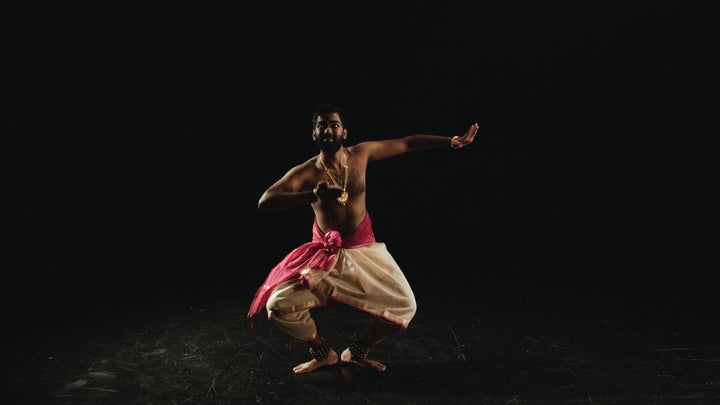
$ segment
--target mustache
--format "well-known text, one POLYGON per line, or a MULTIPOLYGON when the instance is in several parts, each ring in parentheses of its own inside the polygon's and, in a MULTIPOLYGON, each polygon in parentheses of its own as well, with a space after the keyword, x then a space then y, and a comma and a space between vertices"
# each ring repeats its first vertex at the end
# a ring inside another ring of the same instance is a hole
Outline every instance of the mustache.
POLYGON ((332 136, 327 137, 318 137, 316 141, 319 148, 327 152, 334 152, 340 149, 343 144, 342 138, 336 138, 332 136))

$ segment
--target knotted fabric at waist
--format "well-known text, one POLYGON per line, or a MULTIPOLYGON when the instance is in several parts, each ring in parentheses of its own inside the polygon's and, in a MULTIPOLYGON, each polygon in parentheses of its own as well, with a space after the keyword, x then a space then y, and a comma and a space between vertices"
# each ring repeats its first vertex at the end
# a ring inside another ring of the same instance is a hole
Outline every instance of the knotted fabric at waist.
POLYGON ((333 230, 323 233, 320 229, 316 220, 314 220, 312 241, 301 245, 292 251, 271 270, 265 281, 257 291, 249 309, 248 316, 250 318, 261 311, 265 306, 270 295, 275 287, 297 276, 304 268, 315 268, 328 271, 334 263, 340 248, 355 248, 375 243, 375 239, 369 214, 366 212, 365 218, 354 232, 343 239, 338 231, 333 230))

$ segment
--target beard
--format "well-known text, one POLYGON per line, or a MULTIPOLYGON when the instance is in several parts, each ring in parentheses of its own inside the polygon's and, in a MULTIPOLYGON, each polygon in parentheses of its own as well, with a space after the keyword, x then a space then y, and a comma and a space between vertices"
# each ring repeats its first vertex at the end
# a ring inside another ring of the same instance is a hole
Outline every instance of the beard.
POLYGON ((331 141, 326 142, 323 137, 316 137, 316 143, 320 150, 327 154, 333 154, 337 152, 343 145, 343 141, 342 137, 335 138, 331 141))

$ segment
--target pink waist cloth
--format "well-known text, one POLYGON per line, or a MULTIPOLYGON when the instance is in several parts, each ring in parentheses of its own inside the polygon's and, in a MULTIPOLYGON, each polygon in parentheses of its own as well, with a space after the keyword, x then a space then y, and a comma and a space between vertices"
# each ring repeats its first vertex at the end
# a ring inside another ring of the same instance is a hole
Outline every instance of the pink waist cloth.
POLYGON ((334 262, 339 248, 355 248, 376 243, 369 214, 366 212, 365 218, 354 232, 343 239, 338 231, 332 230, 324 234, 320 229, 315 219, 313 223, 312 241, 301 245, 292 251, 272 269, 264 282, 257 291, 249 309, 248 318, 252 318, 264 308, 275 287, 298 276, 301 271, 306 268, 314 268, 328 271, 334 262))

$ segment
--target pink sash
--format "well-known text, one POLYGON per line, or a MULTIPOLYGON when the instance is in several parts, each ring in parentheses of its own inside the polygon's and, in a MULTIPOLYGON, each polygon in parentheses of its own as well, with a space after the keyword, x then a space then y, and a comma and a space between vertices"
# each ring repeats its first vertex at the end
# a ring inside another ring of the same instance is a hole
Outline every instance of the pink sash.
POLYGON ((250 319, 264 308, 275 287, 298 276, 303 269, 310 268, 329 271, 334 262, 339 248, 355 248, 376 243, 369 214, 366 212, 365 218, 354 232, 343 239, 338 231, 332 230, 323 234, 318 225, 316 220, 313 221, 312 241, 301 245, 292 251, 272 269, 264 282, 257 291, 249 308, 248 317, 250 319))

